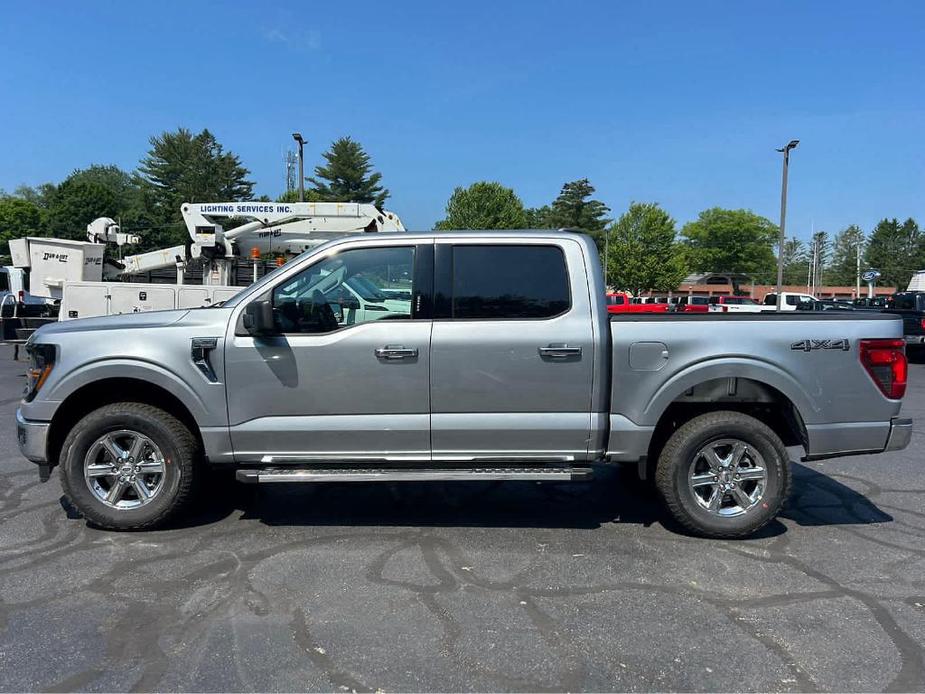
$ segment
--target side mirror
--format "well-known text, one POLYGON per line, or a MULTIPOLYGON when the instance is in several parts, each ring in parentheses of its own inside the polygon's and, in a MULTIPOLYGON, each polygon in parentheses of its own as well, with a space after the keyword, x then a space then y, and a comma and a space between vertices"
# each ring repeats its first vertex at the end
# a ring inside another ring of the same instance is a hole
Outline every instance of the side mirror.
POLYGON ((243 327, 250 335, 262 335, 271 334, 277 332, 274 320, 272 302, 269 300, 257 300, 250 303, 245 307, 242 318, 243 327))
POLYGON ((360 308, 360 302, 356 298, 352 297, 345 297, 337 302, 343 310, 351 309, 356 310, 360 308))

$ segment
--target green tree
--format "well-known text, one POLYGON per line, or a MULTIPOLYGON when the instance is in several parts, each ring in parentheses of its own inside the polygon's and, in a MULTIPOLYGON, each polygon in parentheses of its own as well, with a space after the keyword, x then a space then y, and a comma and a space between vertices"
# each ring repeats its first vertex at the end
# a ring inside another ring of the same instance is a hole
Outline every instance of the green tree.
POLYGON ((595 190, 586 178, 564 184, 559 195, 553 202, 549 211, 546 215, 546 225, 550 228, 566 228, 580 230, 587 232, 602 232, 611 220, 606 217, 610 210, 603 202, 591 198, 595 190))
POLYGON ((915 271, 923 268, 925 261, 925 239, 916 221, 910 217, 901 225, 897 218, 880 220, 870 236, 865 255, 865 265, 869 268, 880 270, 881 274, 879 282, 882 286, 905 288, 915 271))
POLYGON ((47 224, 50 235, 58 237, 81 240, 85 238, 86 226, 97 217, 118 217, 118 199, 115 192, 100 182, 71 176, 61 183, 49 200, 47 224))
POLYGON ((807 260, 805 244, 799 239, 795 237, 791 237, 785 241, 783 257, 783 284, 790 285, 804 284, 807 276, 807 260))
POLYGON ((682 230, 691 269, 698 272, 720 272, 748 274, 758 281, 769 281, 776 273, 776 262, 774 248, 777 238, 777 227, 771 221, 748 210, 731 210, 719 208, 711 208, 700 213, 697 220, 687 223, 682 230))
MULTIPOLYGON (((299 190, 289 190, 279 196, 276 200, 276 202, 287 203, 299 202, 299 190)), ((304 202, 320 202, 322 201, 317 191, 310 189, 304 190, 304 202)))
POLYGON ((15 191, 13 196, 26 200, 35 204, 41 209, 46 209, 50 199, 56 189, 55 185, 51 183, 45 183, 35 187, 24 185, 19 186, 15 191))
POLYGON ((315 177, 305 178, 313 185, 319 201, 372 203, 381 209, 385 202, 390 196, 390 192, 379 184, 383 175, 378 172, 371 173, 372 169, 369 156, 360 144, 349 137, 344 137, 335 141, 324 155, 327 164, 315 167, 315 177))
POLYGON ((254 183, 246 178, 250 172, 242 165, 239 157, 230 151, 226 152, 211 132, 206 130, 194 135, 189 129, 181 128, 174 132, 165 132, 150 139, 151 148, 139 166, 146 206, 160 225, 171 225, 172 231, 164 241, 182 242, 186 236, 181 223, 181 204, 185 202, 212 202, 250 200, 252 196, 254 183))
POLYGON ((632 203, 627 211, 609 228, 608 259, 608 280, 611 285, 638 294, 646 290, 671 291, 676 289, 686 274, 686 269, 682 252, 677 242, 675 222, 667 212, 654 203, 632 203))
POLYGON ((825 285, 827 277, 827 270, 830 263, 831 247, 831 243, 828 233, 824 231, 818 231, 813 233, 810 242, 810 247, 808 251, 812 274, 811 281, 817 287, 825 285))
POLYGON ((8 240, 29 236, 43 235, 42 213, 39 207, 33 202, 16 197, 6 196, 0 198, 0 247, 4 253, 9 253, 7 245, 8 240))
POLYGON ((446 208, 446 218, 435 224, 435 229, 445 230, 462 229, 521 229, 527 226, 527 216, 522 202, 512 189, 505 187, 499 183, 482 181, 472 184, 467 188, 457 187, 448 201, 446 208))
POLYGON ((842 286, 855 286, 857 275, 857 261, 859 250, 862 255, 865 240, 864 234, 860 227, 856 225, 850 225, 837 234, 834 239, 832 246, 831 262, 827 274, 827 278, 831 284, 842 286))
POLYGON ((113 165, 92 165, 86 169, 76 170, 58 186, 44 192, 48 214, 48 222, 55 234, 83 239, 86 225, 97 217, 104 216, 118 220, 126 230, 149 225, 153 220, 146 207, 139 179, 135 176, 113 165))
POLYGON ((526 217, 525 228, 532 229, 546 229, 553 228, 549 221, 551 212, 551 208, 547 205, 536 208, 525 208, 526 217))

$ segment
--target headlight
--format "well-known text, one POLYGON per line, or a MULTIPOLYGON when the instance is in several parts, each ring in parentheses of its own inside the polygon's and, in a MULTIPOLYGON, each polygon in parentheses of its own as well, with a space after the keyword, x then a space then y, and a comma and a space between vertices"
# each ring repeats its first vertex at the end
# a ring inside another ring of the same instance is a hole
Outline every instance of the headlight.
POLYGON ((32 401, 51 372, 55 362, 56 350, 55 345, 43 344, 27 344, 26 349, 30 357, 30 364, 27 374, 27 383, 23 401, 28 402, 32 401))

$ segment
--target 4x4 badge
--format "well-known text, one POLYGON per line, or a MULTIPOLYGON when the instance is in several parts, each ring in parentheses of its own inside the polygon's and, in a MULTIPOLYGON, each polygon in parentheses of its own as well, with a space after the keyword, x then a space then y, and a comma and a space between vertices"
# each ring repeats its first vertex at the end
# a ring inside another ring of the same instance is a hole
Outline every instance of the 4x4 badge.
POLYGON ((803 340, 795 342, 791 344, 791 350, 809 352, 817 350, 831 350, 850 351, 850 341, 847 339, 837 339, 835 340, 803 340))

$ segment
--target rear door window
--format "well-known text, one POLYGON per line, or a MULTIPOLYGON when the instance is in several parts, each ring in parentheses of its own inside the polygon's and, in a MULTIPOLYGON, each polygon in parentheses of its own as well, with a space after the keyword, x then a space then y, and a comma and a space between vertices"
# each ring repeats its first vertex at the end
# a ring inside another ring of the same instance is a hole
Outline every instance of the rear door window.
POLYGON ((455 319, 538 319, 549 318, 565 313, 571 306, 569 281, 564 254, 558 246, 526 245, 457 245, 453 249, 451 293, 451 317, 455 319))
POLYGON ((915 310, 914 295, 904 294, 899 294, 895 296, 894 308, 900 310, 915 310))

